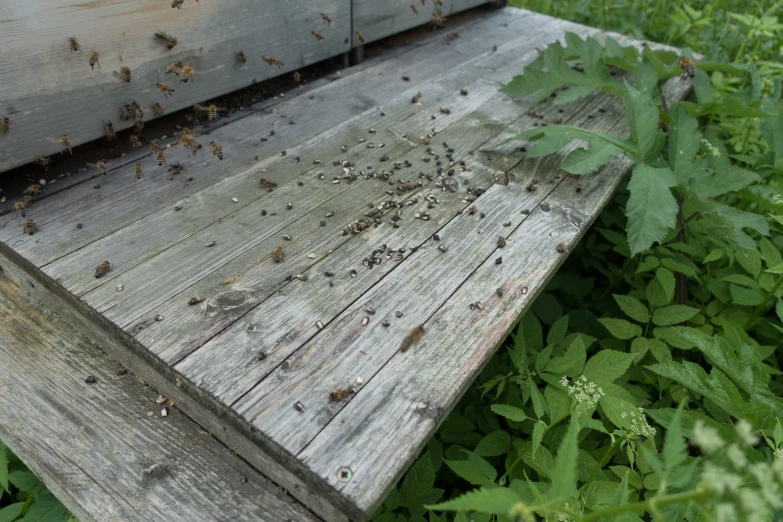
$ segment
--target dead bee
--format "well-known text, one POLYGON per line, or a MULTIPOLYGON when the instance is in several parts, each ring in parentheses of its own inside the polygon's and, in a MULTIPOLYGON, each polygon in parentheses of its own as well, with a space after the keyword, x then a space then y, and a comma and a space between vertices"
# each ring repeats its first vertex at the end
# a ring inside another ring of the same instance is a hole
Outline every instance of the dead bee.
POLYGON ((373 224, 373 220, 371 219, 363 219, 365 220, 360 220, 354 225, 353 229, 354 233, 358 233, 368 228, 373 224))
POLYGON ((470 216, 471 215, 475 215, 478 211, 478 207, 474 205, 470 207, 468 212, 470 216))
POLYGON ((99 57, 99 53, 95 52, 90 53, 89 62, 92 70, 96 64, 98 65, 100 70, 99 57))
POLYGON ((418 14, 418 10, 415 5, 411 4, 411 6, 410 6, 412 10, 415 14, 418 14))
POLYGON ((110 263, 107 261, 103 261, 96 267, 95 272, 95 278, 100 278, 107 274, 110 269, 110 263))
POLYGON ((173 0, 172 4, 172 8, 182 9, 181 8, 184 3, 184 0, 173 0))
POLYGON ((140 139, 135 135, 130 135, 129 137, 133 148, 141 148, 143 145, 140 139))
POLYGON ((159 168, 160 167, 167 162, 165 160, 165 151, 162 149, 158 148, 155 153, 156 157, 156 162, 159 168))
POLYGON ((567 247, 565 243, 563 242, 556 244, 556 250, 557 252, 562 254, 567 252, 567 247))
POLYGON ((165 84, 165 83, 160 82, 155 86, 163 92, 165 97, 169 95, 173 95, 175 89, 165 84))
POLYGON ((327 14, 323 13, 321 13, 321 18, 328 24, 330 24, 332 20, 331 19, 327 14))
POLYGON ((424 95, 420 92, 417 93, 417 94, 412 97, 412 103, 418 103, 419 101, 423 96, 424 95))
POLYGON ((131 119, 133 116, 133 109, 132 105, 128 104, 124 104, 122 108, 122 114, 121 118, 126 121, 131 119))
POLYGON ((502 248, 506 246, 507 242, 507 238, 502 236, 500 236, 497 241, 497 246, 500 248, 502 248))
POLYGON ((526 189, 528 192, 532 192, 536 190, 537 188, 537 186, 535 182, 531 181, 526 187, 526 189))
POLYGON ((70 37, 68 38, 71 51, 72 52, 79 51, 77 52, 82 52, 78 40, 74 37, 70 37))
POLYGON ((680 78, 680 81, 683 81, 687 78, 695 78, 696 70, 694 62, 690 59, 686 57, 681 57, 678 62, 678 66, 683 72, 680 78))
POLYGON ((210 105, 208 108, 208 121, 210 121, 218 119, 217 111, 217 107, 214 105, 210 105))
POLYGON ((33 235, 37 230, 38 232, 38 228, 36 224, 32 219, 28 219, 24 224, 23 229, 23 233, 30 234, 28 235, 33 235))
POLYGON ((144 114, 143 110, 141 106, 138 102, 134 101, 133 103, 132 101, 132 107, 134 111, 134 115, 136 120, 139 121, 143 119, 144 114))
POLYGON ((266 56, 262 56, 262 60, 272 67, 272 65, 276 65, 279 67, 283 66, 284 64, 285 63, 280 60, 275 58, 270 58, 266 56))
POLYGON ((192 75, 193 73, 193 67, 189 65, 185 65, 181 71, 179 82, 188 83, 189 81, 193 81, 192 75))
POLYGON ((182 134, 179 139, 179 143, 192 151, 195 157, 197 150, 202 148, 201 143, 197 140, 190 134, 182 134))
POLYGON ((216 142, 211 140, 210 145, 213 155, 217 156, 219 160, 223 161, 224 157, 222 147, 216 142))
POLYGON ((164 32, 159 31, 155 33, 154 37, 159 41, 167 46, 169 50, 173 49, 177 45, 178 41, 176 37, 171 36, 164 32))
POLYGON ((401 78, 402 80, 408 82, 406 81, 410 81, 410 80, 409 76, 405 75, 404 74, 401 78))
POLYGON ((310 33, 319 41, 324 39, 324 36, 319 32, 314 30, 310 33))
POLYGON ((168 66, 167 67, 164 74, 168 74, 173 73, 179 76, 177 69, 182 69, 184 66, 183 62, 178 60, 174 62, 168 66))
POLYGON ((356 31, 355 34, 356 38, 362 43, 366 42, 365 41, 365 37, 358 31, 356 31))
POLYGON ((260 183, 263 186, 269 188, 273 188, 278 186, 277 183, 268 178, 261 178, 260 183))
POLYGON ((23 195, 28 195, 32 198, 38 195, 42 192, 42 186, 39 184, 33 184, 29 186, 28 186, 23 193, 23 195))
POLYGON ((299 72, 297 70, 295 73, 294 71, 293 77, 295 82, 300 83, 301 81, 301 76, 299 72))
POLYGON ((144 122, 140 119, 136 121, 134 128, 134 132, 138 134, 140 134, 144 127, 144 122))
POLYGON ((412 181, 398 185, 397 189, 404 192, 407 191, 415 190, 420 187, 419 186, 417 182, 413 181, 412 181))
POLYGON ((26 211, 27 203, 24 201, 19 201, 14 204, 14 209, 19 217, 26 217, 27 215, 27 209, 26 211))
POLYGON ((188 304, 192 306, 200 303, 204 301, 206 297, 202 296, 196 296, 191 298, 188 302, 188 304))
POLYGON ((329 393, 329 401, 339 401, 347 399, 351 395, 356 393, 356 390, 352 388, 346 388, 342 389, 338 389, 334 391, 329 393))
POLYGON ((468 94, 468 90, 466 89, 460 89, 460 94, 464 96, 467 96, 468 94))
POLYGON ((49 158, 45 157, 38 157, 36 160, 37 163, 42 166, 45 172, 49 172, 48 171, 49 158))
POLYGON ((123 83, 131 83, 132 77, 131 70, 126 66, 122 66, 119 72, 115 71, 114 72, 115 77, 117 77, 119 82, 123 83))
POLYGON ((164 115, 164 110, 163 106, 159 103, 156 103, 153 107, 154 114, 157 118, 164 115))
POLYGON ((64 134, 58 138, 54 138, 46 137, 47 140, 53 143, 59 143, 61 148, 61 156, 66 150, 72 155, 71 143, 71 139, 68 135, 64 134))
POLYGON ((140 179, 144 178, 142 165, 140 164, 136 164, 135 171, 135 179, 140 179))
POLYGON ((240 51, 237 56, 240 63, 244 65, 245 64, 247 63, 247 59, 245 53, 242 51, 240 51))
POLYGON ((106 140, 108 141, 114 139, 116 139, 116 132, 114 127, 111 121, 107 121, 109 122, 103 122, 104 128, 105 128, 105 132, 106 140))
POLYGON ((272 256, 274 263, 279 263, 283 261, 284 259, 284 253, 283 249, 278 247, 274 251, 272 255, 272 256))
POLYGON ((11 120, 7 117, 3 117, 0 121, 0 134, 8 134, 10 130, 11 120))
POLYGON ((400 351, 404 352, 419 342, 422 338, 425 333, 423 325, 421 325, 411 330, 403 340, 400 347, 400 351))
POLYGON ((451 112, 451 110, 450 109, 445 107, 441 107, 440 110, 441 113, 446 114, 450 114, 451 112))

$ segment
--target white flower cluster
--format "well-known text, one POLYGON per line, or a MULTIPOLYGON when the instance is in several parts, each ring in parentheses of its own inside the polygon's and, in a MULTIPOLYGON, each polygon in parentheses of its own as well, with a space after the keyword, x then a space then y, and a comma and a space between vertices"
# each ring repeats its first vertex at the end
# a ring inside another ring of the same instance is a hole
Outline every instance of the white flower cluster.
POLYGON ((710 153, 715 157, 720 157, 721 153, 720 154, 720 150, 707 140, 703 139, 701 140, 705 148, 710 153))
POLYGON ((572 381, 573 385, 569 385, 567 377, 563 376, 560 382, 562 386, 566 388, 568 394, 580 404, 585 405, 589 408, 595 408, 601 397, 605 395, 602 389, 582 375, 572 381))
POLYGON ((638 414, 634 413, 622 412, 621 417, 629 421, 629 430, 639 436, 647 438, 653 437, 656 433, 656 429, 650 426, 646 418, 644 408, 638 408, 638 414))

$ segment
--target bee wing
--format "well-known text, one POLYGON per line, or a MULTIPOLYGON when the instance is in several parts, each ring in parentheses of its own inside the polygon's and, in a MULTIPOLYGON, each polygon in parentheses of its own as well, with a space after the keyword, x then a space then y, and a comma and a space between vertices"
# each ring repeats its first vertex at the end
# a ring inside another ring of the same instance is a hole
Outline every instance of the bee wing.
POLYGON ((46 140, 52 143, 57 143, 58 145, 61 141, 59 137, 47 137, 49 136, 45 137, 46 140))

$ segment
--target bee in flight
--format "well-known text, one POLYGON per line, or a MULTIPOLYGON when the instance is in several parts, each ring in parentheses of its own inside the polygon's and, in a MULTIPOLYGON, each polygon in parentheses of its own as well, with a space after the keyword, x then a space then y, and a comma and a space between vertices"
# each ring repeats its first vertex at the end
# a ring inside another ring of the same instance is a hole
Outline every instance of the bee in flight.
POLYGON ((75 52, 77 51, 82 53, 81 48, 77 38, 73 37, 69 37, 68 39, 71 52, 75 52))
POLYGON ((71 139, 68 135, 64 134, 58 138, 46 137, 47 140, 53 143, 59 143, 61 148, 61 156, 66 150, 72 155, 73 155, 71 147, 71 139))
POLYGON ((100 174, 106 176, 108 172, 107 169, 106 164, 102 161, 100 161, 94 164, 87 164, 89 165, 97 168, 100 174))
POLYGON ((403 340, 400 347, 400 352, 405 352, 420 341, 424 335, 425 331, 423 325, 417 327, 412 329, 403 340))
POLYGON ((48 172, 49 158, 47 157, 41 157, 43 156, 36 158, 36 163, 37 163, 42 166, 45 172, 48 172))
POLYGON ((240 63, 244 65, 245 64, 247 63, 247 59, 245 53, 242 51, 240 51, 237 56, 240 63))
POLYGON ((160 103, 156 103, 153 107, 154 114, 158 117, 163 116, 164 112, 164 108, 163 107, 160 103))
POLYGON ((194 156, 196 155, 198 149, 201 149, 202 147, 201 143, 197 140, 190 134, 182 134, 179 139, 179 143, 192 151, 194 156))
POLYGON ((272 67, 272 65, 276 65, 279 67, 283 66, 284 64, 285 63, 280 60, 275 58, 271 58, 266 56, 262 56, 262 60, 272 67))
POLYGON ((362 43, 366 42, 365 41, 365 37, 358 31, 356 31, 355 34, 356 38, 362 43))
POLYGON ((171 36, 164 32, 159 31, 154 34, 155 39, 167 46, 169 50, 173 49, 177 45, 178 41, 176 37, 171 36))
POLYGON ((0 121, 0 134, 8 134, 10 130, 11 122, 10 118, 6 117, 3 117, 0 121))
POLYGON ((23 193, 25 195, 29 195, 30 197, 34 197, 38 195, 42 192, 42 186, 39 184, 34 184, 29 186, 28 186, 23 193))
POLYGON ((174 8, 181 9, 183 4, 184 4, 184 0, 173 0, 172 4, 172 8, 174 8))
POLYGON ((115 71, 113 73, 120 83, 131 83, 132 77, 131 70, 126 66, 122 66, 119 72, 115 71))
POLYGON ((319 41, 324 39, 324 37, 320 32, 313 30, 312 33, 313 36, 319 41))
POLYGON ((678 62, 678 66, 683 72, 680 78, 681 81, 683 81, 687 78, 695 78, 696 70, 694 62, 690 59, 686 57, 681 57, 678 62))
POLYGON ((213 155, 217 156, 219 160, 223 161, 224 157, 222 147, 216 142, 211 140, 210 145, 213 155))
POLYGON ((166 69, 165 72, 167 74, 173 73, 179 76, 177 69, 181 69, 185 66, 183 62, 178 60, 169 65, 166 69))
POLYGON ((294 71, 293 77, 295 82, 300 83, 301 81, 301 75, 297 70, 295 73, 294 71))
POLYGON ((175 89, 162 82, 158 82, 160 83, 157 83, 156 87, 163 92, 165 97, 167 97, 170 95, 174 96, 173 95, 175 89))
POLYGON ((129 137, 133 148, 141 148, 143 145, 140 139, 135 135, 131 134, 129 137))

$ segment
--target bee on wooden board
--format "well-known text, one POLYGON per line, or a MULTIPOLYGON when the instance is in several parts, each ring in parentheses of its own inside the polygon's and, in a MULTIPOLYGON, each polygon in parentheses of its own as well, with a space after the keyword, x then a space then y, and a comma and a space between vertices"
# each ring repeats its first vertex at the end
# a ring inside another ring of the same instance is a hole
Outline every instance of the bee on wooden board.
POLYGON ((173 0, 172 4, 172 8, 174 8, 181 9, 183 4, 184 4, 184 0, 173 0))
POLYGON ((321 13, 321 17, 324 21, 325 23, 330 24, 332 20, 331 19, 327 14, 323 13, 321 13))
POLYGON ((500 236, 497 241, 497 247, 502 248, 503 248, 506 246, 507 242, 507 238, 502 236, 500 236))
POLYGON ((8 134, 10 131, 11 122, 10 118, 6 117, 3 117, 0 121, 0 134, 8 134))
POLYGON ((411 4, 411 6, 410 6, 412 10, 415 14, 419 14, 418 10, 415 5, 411 4))
POLYGON ((155 39, 162 43, 166 45, 169 50, 173 49, 178 43, 178 39, 161 31, 159 31, 154 34, 155 39))
POLYGON ((310 33, 318 40, 320 40, 319 41, 324 39, 324 36, 319 32, 314 30, 310 33))
POLYGON ((194 156, 196 155, 198 149, 201 149, 202 147, 201 143, 197 140, 190 134, 182 134, 179 139, 179 143, 187 148, 192 151, 194 156))
POLYGON ((135 119, 139 121, 143 119, 144 114, 143 110, 141 106, 138 102, 134 101, 133 103, 132 101, 132 107, 134 111, 134 113, 135 119))
POLYGON ((562 254, 567 252, 567 245, 563 242, 556 244, 556 250, 557 252, 562 254))
POLYGON ((68 39, 71 52, 75 52, 77 51, 82 53, 81 48, 77 38, 73 37, 69 37, 68 39))
POLYGON ((240 51, 237 56, 240 63, 244 65, 245 64, 247 63, 247 59, 245 53, 242 51, 240 51))
POLYGON ((284 66, 284 62, 280 60, 275 58, 271 58, 266 56, 262 56, 262 60, 268 64, 269 66, 275 65, 279 67, 284 66))
POLYGON ((353 388, 346 388, 342 389, 338 389, 334 391, 329 393, 329 401, 339 401, 347 399, 351 395, 356 393, 356 390, 353 388))
POLYGON ((362 43, 366 42, 365 41, 365 37, 358 31, 356 31, 355 34, 356 38, 362 43))
POLYGON ((160 103, 156 103, 153 107, 154 115, 158 117, 163 116, 164 114, 164 109, 162 105, 160 103))
POLYGON ((219 160, 223 161, 224 157, 221 145, 214 141, 210 141, 210 146, 212 150, 213 155, 217 156, 219 160))
POLYGON ((132 77, 131 70, 126 66, 122 66, 119 71, 114 71, 113 73, 120 83, 131 83, 132 77))
POLYGON ((277 183, 268 178, 261 178, 260 183, 263 186, 269 188, 274 188, 278 186, 277 183))
POLYGON ((95 272, 94 274, 95 278, 100 278, 106 275, 110 269, 110 263, 107 261, 103 261, 96 267, 95 272))
POLYGON ((29 186, 28 186, 23 193, 23 195, 28 195, 32 198, 38 195, 42 192, 42 186, 39 184, 33 184, 29 186))
POLYGON ((300 83, 301 81, 301 76, 299 72, 297 70, 295 73, 294 71, 293 77, 295 82, 300 83))
POLYGON ((26 217, 27 215, 27 203, 24 201, 19 201, 14 204, 14 209, 19 217, 26 217))
POLYGON ((177 69, 181 69, 185 66, 183 62, 178 60, 169 65, 166 69, 165 72, 167 74, 173 73, 179 76, 177 69))
POLYGON ((188 302, 188 304, 192 306, 200 303, 204 301, 206 297, 202 296, 196 296, 191 298, 188 302))
POLYGON ((216 120, 218 119, 217 110, 217 106, 213 105, 208 106, 208 121, 216 120))
POLYGON ((131 119, 133 116, 133 108, 131 104, 124 104, 122 108, 122 114, 121 118, 126 121, 131 119))
POLYGON ((460 94, 464 96, 467 96, 468 94, 468 90, 466 89, 460 89, 460 94))
POLYGON ((450 114, 451 112, 450 108, 442 107, 439 109, 441 113, 446 114, 450 114))
POLYGON ((442 12, 440 9, 436 9, 432 16, 430 21, 430 25, 435 29, 442 28, 446 19, 442 16, 442 12))
POLYGON ((194 70, 192 66, 186 65, 182 68, 180 76, 179 82, 184 83, 188 83, 189 81, 193 81, 192 75, 194 70))
POLYGON ((683 72, 680 78, 680 81, 683 81, 687 78, 695 78, 696 70, 694 62, 690 59, 686 57, 681 57, 678 62, 678 66, 683 72))
POLYGON ((403 340, 400 346, 400 351, 405 352, 420 341, 424 335, 425 331, 423 325, 416 327, 409 331, 409 332, 403 340))
POLYGON ((48 172, 49 158, 47 157, 38 157, 35 162, 42 166, 45 172, 48 172))
POLYGON ((424 95, 420 92, 417 93, 417 94, 412 97, 412 103, 418 103, 419 101, 423 96, 424 95))
POLYGON ((503 184, 504 186, 508 186, 512 181, 516 180, 516 175, 512 173, 508 172, 505 172, 503 176, 503 184))
POLYGON ((478 211, 478 207, 474 205, 470 207, 468 212, 470 216, 471 215, 475 215, 478 211))
POLYGON ((140 134, 144 127, 144 121, 140 119, 136 121, 134 128, 134 132, 138 134, 140 134))
POLYGON ((108 141, 114 139, 116 139, 116 132, 114 127, 111 121, 107 121, 109 122, 102 122, 104 126, 106 139, 108 141))
POLYGON ((27 234, 32 235, 37 231, 39 230, 36 224, 32 219, 29 219, 24 223, 23 228, 23 233, 27 234))
POLYGON ((59 143, 61 148, 61 156, 66 150, 72 155, 73 155, 71 147, 71 138, 67 134, 63 134, 58 138, 46 137, 47 140, 53 143, 59 143))
POLYGON ((140 179, 144 178, 142 165, 140 164, 136 164, 135 169, 135 179, 140 179))
POLYGON ((100 174, 106 176, 108 172, 105 163, 102 161, 100 161, 94 164, 89 164, 87 165, 93 166, 97 168, 100 174))
POLYGON ((526 190, 529 192, 532 192, 536 190, 538 188, 537 184, 533 181, 532 181, 526 186, 526 190))
POLYGON ((282 248, 278 247, 274 251, 272 255, 272 260, 273 258, 274 263, 279 263, 283 261, 284 259, 284 252, 282 248))
POLYGON ((132 134, 129 137, 133 148, 141 148, 143 145, 141 141, 137 136, 132 134))
POLYGON ((156 87, 163 92, 165 97, 167 97, 170 95, 174 96, 173 95, 175 89, 162 82, 158 82, 160 83, 157 83, 156 87))
POLYGON ((89 63, 91 67, 92 70, 96 64, 98 65, 100 70, 99 57, 99 53, 95 52, 91 52, 89 59, 89 63))
POLYGON ((165 151, 162 149, 158 148, 155 152, 157 166, 159 167, 163 166, 162 165, 166 163, 165 158, 165 151))

